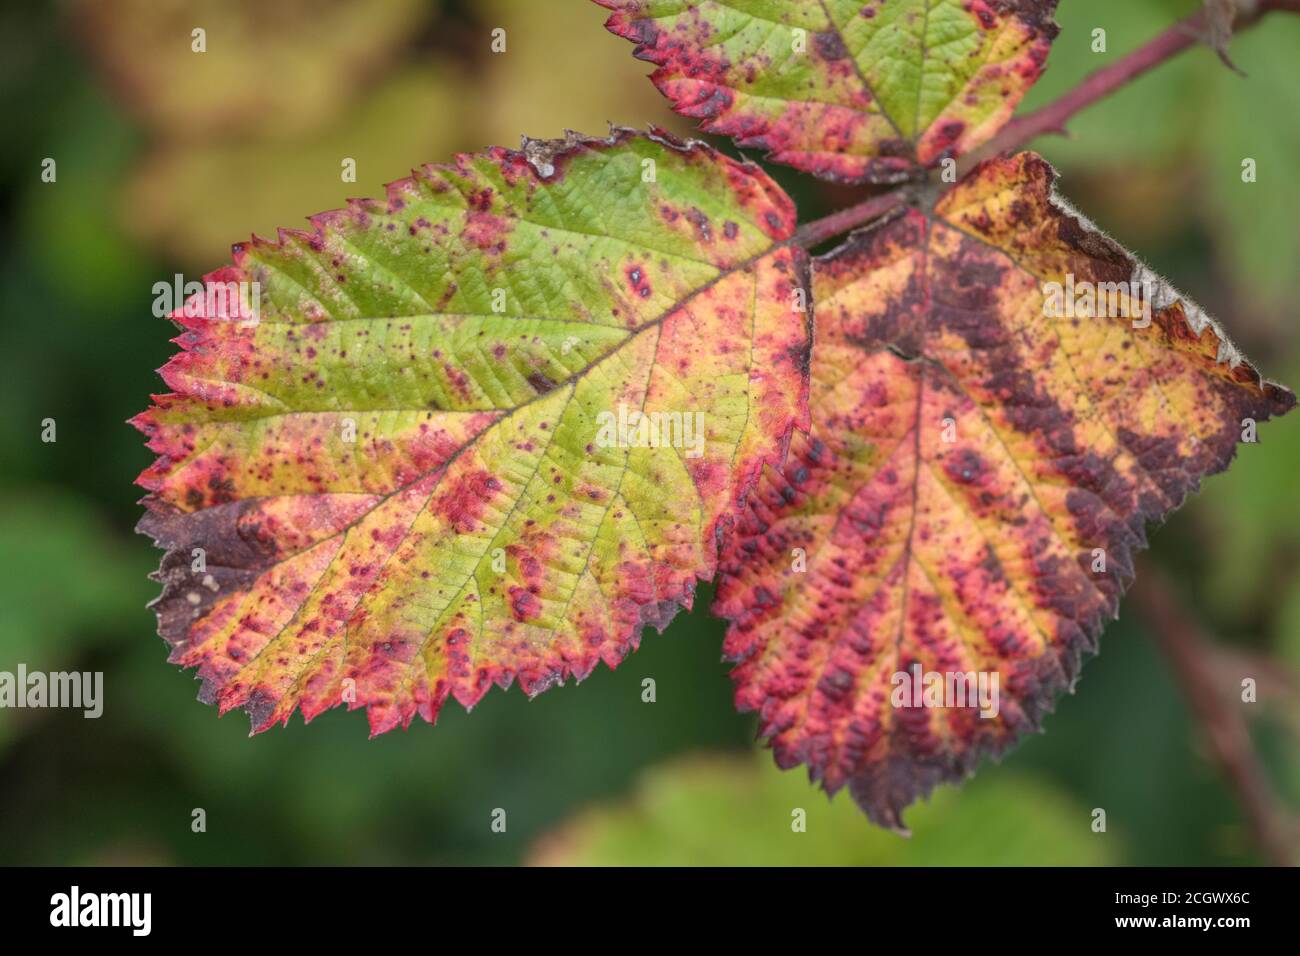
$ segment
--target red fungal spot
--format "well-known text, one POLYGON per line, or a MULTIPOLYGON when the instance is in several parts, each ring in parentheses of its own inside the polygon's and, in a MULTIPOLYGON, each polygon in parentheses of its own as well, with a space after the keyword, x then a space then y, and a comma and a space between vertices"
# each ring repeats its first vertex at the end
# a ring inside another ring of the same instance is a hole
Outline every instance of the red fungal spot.
POLYGON ((652 291, 651 286, 647 276, 642 266, 634 264, 627 267, 625 271, 629 285, 635 294, 643 298, 651 297, 652 291))
POLYGON ((529 590, 518 586, 511 586, 508 590, 512 613, 517 621, 522 622, 537 618, 541 612, 541 603, 537 596, 529 590))
POLYGON ((726 469, 717 462, 701 458, 689 460, 688 469, 697 488, 700 492, 702 498, 708 500, 711 496, 720 494, 725 487, 727 475, 726 469))
POLYGON ((441 492, 432 499, 429 506, 432 512, 442 516, 460 533, 470 533, 474 531, 487 505, 502 488, 500 481, 488 471, 479 470, 458 476, 441 492))
POLYGON ((943 459, 943 466, 946 473, 951 480, 959 484, 970 485, 981 483, 983 479, 988 473, 988 466, 978 453, 970 449, 963 449, 948 455, 943 459))
POLYGON ((992 10, 981 0, 972 0, 972 3, 966 8, 977 17, 983 29, 989 30, 994 28, 997 23, 996 17, 992 10))
POLYGON ((472 397, 472 392, 470 380, 462 370, 450 364, 444 364, 444 370, 450 384, 456 391, 460 398, 468 402, 472 397))
POLYGON ((508 219, 483 212, 472 212, 467 217, 466 224, 461 233, 462 238, 468 243, 488 252, 499 254, 505 250, 506 244, 505 240, 513 225, 508 219))
POLYGON ((696 207, 692 207, 685 215, 687 219, 695 229, 698 240, 705 243, 711 243, 713 239, 710 222, 706 214, 696 207))
POLYGON ((548 393, 556 387, 556 383, 540 370, 537 370, 530 373, 527 377, 527 381, 539 395, 548 393))
POLYGON ((819 57, 826 61, 836 61, 846 59, 849 54, 838 31, 831 31, 814 35, 814 45, 819 57))
POLYGON ((789 234, 790 230, 787 223, 774 211, 769 211, 764 214, 763 221, 765 227, 764 231, 773 238, 779 239, 784 238, 789 234))
POLYGON ((945 123, 937 129, 934 145, 934 151, 941 152, 948 149, 957 142, 964 132, 966 127, 964 122, 953 120, 945 123))

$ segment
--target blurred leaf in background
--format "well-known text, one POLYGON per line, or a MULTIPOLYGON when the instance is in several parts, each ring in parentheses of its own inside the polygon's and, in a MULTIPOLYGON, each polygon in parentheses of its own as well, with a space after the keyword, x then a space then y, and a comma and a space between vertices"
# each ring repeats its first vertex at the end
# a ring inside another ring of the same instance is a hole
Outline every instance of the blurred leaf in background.
MULTIPOLYGON (((0 668, 13 673, 21 662, 31 673, 79 669, 86 649, 99 645, 138 617, 140 597, 151 588, 140 578, 141 566, 104 525, 91 506, 72 495, 32 488, 24 492, 7 490, 0 495, 0 607, 5 621, 0 629, 0 668)), ((48 715, 49 711, 0 709, 0 754, 13 734, 48 715)))
POLYGON ((275 0, 116 0, 112 3, 78 0, 71 11, 71 22, 119 102, 150 131, 161 138, 220 143, 252 136, 290 140, 339 115, 377 77, 387 73, 419 30, 431 6, 423 0, 275 0))
POLYGON ((971 865, 1102 865, 1119 860, 1119 836, 1090 832, 1088 811, 1056 788, 1030 777, 1006 775, 973 781, 960 789, 941 787, 930 801, 912 806, 907 815, 914 834, 909 839, 867 824, 846 793, 830 801, 799 772, 780 772, 767 757, 697 756, 658 766, 644 774, 631 795, 619 803, 586 810, 539 842, 529 859, 534 865, 816 866, 971 865))
POLYGON ((604 135, 608 124, 641 128, 654 123, 681 136, 699 135, 692 122, 677 116, 647 78, 652 66, 631 56, 626 43, 602 28, 610 11, 591 2, 533 2, 529 0, 481 0, 472 8, 479 21, 490 29, 504 29, 508 52, 489 55, 482 65, 481 82, 474 91, 480 140, 473 149, 488 143, 516 146, 522 133, 535 138, 559 138, 567 128, 594 135, 604 135))
POLYGON ((455 72, 429 66, 409 66, 383 81, 370 94, 320 128, 289 141, 275 139, 235 141, 206 144, 181 141, 156 148, 135 169, 121 199, 119 212, 125 229, 200 275, 228 261, 231 242, 247 239, 251 233, 274 239, 278 227, 307 228, 305 216, 342 205, 349 197, 381 195, 384 183, 407 176, 417 156, 444 161, 464 138, 464 119, 470 112, 464 83, 455 72), (343 181, 344 170, 355 174, 355 181, 343 181))

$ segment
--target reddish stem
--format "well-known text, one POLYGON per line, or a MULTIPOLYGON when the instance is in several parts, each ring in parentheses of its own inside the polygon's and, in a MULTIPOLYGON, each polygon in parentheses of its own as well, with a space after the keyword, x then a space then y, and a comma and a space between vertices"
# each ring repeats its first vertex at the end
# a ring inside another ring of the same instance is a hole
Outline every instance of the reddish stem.
MULTIPOLYGON (((963 159, 959 166, 962 175, 983 159, 1016 149, 1045 133, 1064 133, 1066 123, 1081 110, 1198 42, 1204 34, 1204 14, 1199 12, 1174 25, 1143 46, 1117 61, 1090 74, 1074 89, 1056 101, 1034 112, 1013 120, 996 136, 981 148, 963 159)), ((913 193, 905 186, 810 222, 801 227, 795 237, 795 243, 808 248, 867 223, 913 198, 913 193)), ((1234 26, 1239 30, 1256 22, 1269 12, 1280 11, 1300 13, 1300 0, 1238 0, 1241 11, 1234 26)))
MULTIPOLYGON (((1090 74, 1075 88, 1057 100, 1031 113, 1012 120, 988 143, 964 159, 961 165, 962 173, 984 159, 1021 147, 1041 135, 1051 133, 1065 135, 1065 124, 1081 110, 1199 42, 1206 33, 1205 14, 1199 11, 1174 25, 1141 47, 1117 61, 1090 74)), ((1238 30, 1251 25, 1273 10, 1300 13, 1300 0, 1239 0, 1240 11, 1234 26, 1238 30)))
POLYGON ((877 219, 883 215, 911 199, 911 191, 905 187, 873 197, 801 226, 794 237, 794 243, 806 249, 811 248, 829 239, 877 219))
POLYGON ((1012 120, 991 140, 976 152, 963 159, 962 170, 975 166, 982 160, 1017 148, 1046 133, 1066 134, 1065 123, 1081 110, 1197 42, 1193 27, 1201 21, 1199 13, 1172 27, 1129 55, 1088 75, 1078 86, 1057 100, 1031 113, 1012 120))
POLYGON ((1286 866, 1297 863, 1296 828, 1279 803, 1253 748, 1248 727, 1239 708, 1231 706, 1208 658, 1208 643, 1195 619, 1180 603, 1172 585, 1160 568, 1147 564, 1139 573, 1130 597, 1166 655, 1214 757, 1233 790, 1258 846, 1273 865, 1286 866))

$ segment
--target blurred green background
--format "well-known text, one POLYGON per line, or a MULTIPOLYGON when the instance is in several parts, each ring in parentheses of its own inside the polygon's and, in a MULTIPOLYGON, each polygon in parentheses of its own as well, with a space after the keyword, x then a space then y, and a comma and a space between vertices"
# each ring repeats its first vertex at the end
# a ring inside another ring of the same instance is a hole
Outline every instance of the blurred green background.
MULTIPOLYGON (((151 458, 125 420, 146 406, 174 331, 151 314, 153 283, 181 272, 190 280, 226 261, 230 244, 379 189, 420 162, 570 128, 602 133, 606 121, 690 130, 665 107, 627 43, 602 30, 604 12, 584 0, 207 0, 121 0, 117 2, 7 5, 0 17, 0 84, 7 143, 0 157, 0 299, 0 670, 103 670, 106 704, 101 720, 62 710, 0 711, 0 863, 939 863, 1216 864, 1261 862, 1232 796, 1207 756, 1181 693, 1139 618, 1127 609, 1041 736, 910 814, 911 841, 871 828, 843 794, 830 803, 797 771, 780 774, 752 743, 754 720, 734 713, 720 646, 723 627, 705 613, 710 594, 620 667, 528 702, 519 691, 493 692, 471 717, 449 705, 435 730, 422 723, 368 742, 364 717, 337 711, 250 739, 242 713, 218 721, 189 675, 168 664, 149 611, 156 552, 131 530, 139 514, 132 480, 151 458), (342 158, 357 160, 357 183, 340 182, 342 158), (642 678, 657 680, 657 703, 641 703, 642 678), (207 30, 207 53, 190 52, 193 28, 207 30), (1092 808, 1107 810, 1108 832, 1092 833, 1092 808), (491 30, 506 29, 507 52, 490 52, 491 30), (807 811, 807 834, 791 833, 793 809, 807 811), (57 420, 57 443, 40 441, 44 418, 57 420), (491 831, 493 809, 507 809, 507 832, 491 831), (207 832, 191 832, 192 809, 206 810, 207 832), (41 182, 44 158, 57 161, 57 182, 41 182)), ((1295 83, 1300 18, 1277 15, 1233 41, 1233 57, 1249 78, 1230 73, 1204 48, 1191 51, 1073 122, 1074 139, 1046 138, 1037 145, 1063 172, 1062 191, 1096 222, 1214 313, 1271 378, 1300 382, 1295 304, 1300 280, 1300 84, 1295 83), (1241 183, 1242 158, 1258 160, 1258 183, 1241 183)), ((1262 428, 1260 439, 1157 534, 1152 555, 1217 642, 1213 665, 1230 695, 1244 673, 1259 676, 1262 700, 1249 708, 1252 732, 1283 802, 1300 807, 1300 510, 1300 414, 1262 428)), ((1029 106, 1045 102, 1195 8, 1191 0, 1061 0, 1062 33, 1029 106), (1107 52, 1092 52, 1094 28, 1106 29, 1107 52)), ((850 197, 847 192, 775 169, 810 219, 850 197)))

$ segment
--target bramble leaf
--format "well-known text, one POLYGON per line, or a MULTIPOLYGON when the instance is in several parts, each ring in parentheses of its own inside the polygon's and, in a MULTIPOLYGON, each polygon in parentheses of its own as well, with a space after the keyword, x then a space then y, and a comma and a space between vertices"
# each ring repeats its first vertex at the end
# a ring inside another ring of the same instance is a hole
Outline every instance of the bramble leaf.
POLYGON ((416 0, 393 0, 380 6, 360 0, 342 0, 330 4, 286 3, 269 12, 259 0, 122 0, 109 6, 87 0, 68 3, 67 19, 123 105, 162 141, 206 142, 225 148, 259 134, 286 140, 309 134, 363 94, 414 33, 427 28, 428 6, 416 0), (276 64, 275 81, 269 81, 263 69, 270 63, 276 64), (208 42, 220 54, 207 56, 208 42))
POLYGON ((1026 730, 1036 729, 1116 611, 1150 524, 1162 521, 1207 476, 1227 467, 1239 441, 1254 441, 1254 425, 1294 407, 1292 392, 1262 380, 1206 315, 1055 198, 1053 169, 1033 153, 983 163, 927 212, 914 208, 856 236, 814 264, 817 335, 810 396, 813 430, 794 439, 783 471, 767 469, 721 563, 716 611, 733 622, 726 640, 740 709, 757 711, 781 767, 804 763, 830 793, 846 786, 873 821, 900 829, 902 809, 939 783, 969 775, 982 755, 1003 753, 1026 730))
POLYGON ((661 628, 715 570, 717 546, 761 465, 780 463, 793 426, 806 423, 808 338, 805 253, 791 245, 795 210, 762 170, 699 145, 615 129, 608 138, 525 143, 523 151, 495 149, 390 185, 386 196, 313 217, 314 230, 236 245, 234 265, 209 276, 211 283, 257 282, 258 322, 232 321, 200 295, 198 317, 176 312, 181 350, 160 372, 173 390, 135 420, 159 458, 139 479, 149 493, 141 528, 166 548, 156 611, 174 662, 198 668, 205 701, 249 710, 255 732, 302 711, 307 720, 340 703, 367 708, 372 733, 435 716, 449 695, 469 708, 494 684, 518 683, 530 694, 624 658, 647 623, 661 628), (639 412, 660 415, 658 433, 636 431, 639 412))
POLYGON ((657 65, 651 79, 681 114, 700 120, 704 131, 732 136, 740 146, 765 150, 772 159, 835 181, 896 181, 977 147, 995 134, 1042 71, 1057 28, 1052 18, 1057 0, 668 0, 595 0, 615 12, 606 23, 609 30, 638 44, 634 55, 657 65))

